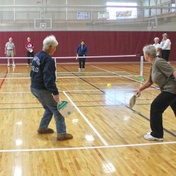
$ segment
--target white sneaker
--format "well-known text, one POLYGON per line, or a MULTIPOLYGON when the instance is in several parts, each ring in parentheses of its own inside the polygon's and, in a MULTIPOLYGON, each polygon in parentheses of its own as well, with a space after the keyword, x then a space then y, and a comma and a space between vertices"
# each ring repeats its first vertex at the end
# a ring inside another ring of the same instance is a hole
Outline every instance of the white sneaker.
POLYGON ((10 63, 8 63, 7 66, 8 68, 10 65, 10 63))
POLYGON ((83 71, 85 71, 85 68, 80 69, 83 71))
POLYGON ((158 141, 162 141, 164 139, 162 138, 153 137, 150 133, 146 133, 148 134, 144 135, 144 139, 149 140, 158 141))
POLYGON ((12 65, 14 68, 16 66, 14 62, 12 65))
POLYGON ((78 68, 79 73, 81 70, 81 68, 78 68))

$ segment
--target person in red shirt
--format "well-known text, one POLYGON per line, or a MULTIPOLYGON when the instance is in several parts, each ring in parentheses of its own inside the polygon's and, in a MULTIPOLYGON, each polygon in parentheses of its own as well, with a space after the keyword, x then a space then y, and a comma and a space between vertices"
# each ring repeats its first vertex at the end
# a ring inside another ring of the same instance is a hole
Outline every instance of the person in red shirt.
POLYGON ((33 59, 34 55, 34 43, 32 42, 30 37, 27 37, 27 42, 25 43, 25 47, 27 51, 27 57, 28 57, 27 61, 27 65, 30 65, 31 56, 33 59))

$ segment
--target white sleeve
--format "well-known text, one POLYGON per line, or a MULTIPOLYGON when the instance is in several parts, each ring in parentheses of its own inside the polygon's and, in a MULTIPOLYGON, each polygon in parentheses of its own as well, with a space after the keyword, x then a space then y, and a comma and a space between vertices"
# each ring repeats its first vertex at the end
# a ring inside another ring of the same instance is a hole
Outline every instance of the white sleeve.
POLYGON ((162 45, 158 43, 157 48, 163 48, 160 46, 162 45))
POLYGON ((166 49, 167 47, 167 49, 171 47, 169 46, 171 43, 169 39, 167 39, 162 47, 162 49, 166 49))

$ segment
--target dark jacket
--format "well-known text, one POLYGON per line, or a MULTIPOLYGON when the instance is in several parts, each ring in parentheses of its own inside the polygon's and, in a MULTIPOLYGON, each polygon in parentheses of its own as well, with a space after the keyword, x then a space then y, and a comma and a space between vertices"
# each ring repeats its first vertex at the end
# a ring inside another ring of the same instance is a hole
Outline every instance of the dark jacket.
POLYGON ((80 44, 77 48, 77 54, 80 56, 84 56, 85 55, 86 57, 88 50, 86 45, 82 45, 80 44))
POLYGON ((32 88, 41 89, 45 89, 49 91, 54 95, 56 95, 58 94, 58 90, 55 82, 56 80, 55 69, 56 71, 54 59, 45 52, 44 51, 40 51, 42 52, 37 53, 33 59, 32 64, 31 73, 30 71, 31 82, 31 86, 32 88))

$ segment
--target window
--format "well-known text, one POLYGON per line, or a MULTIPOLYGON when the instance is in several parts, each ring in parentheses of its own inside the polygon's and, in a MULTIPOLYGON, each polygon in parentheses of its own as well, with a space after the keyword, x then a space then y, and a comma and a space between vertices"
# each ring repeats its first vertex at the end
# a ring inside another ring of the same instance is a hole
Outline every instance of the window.
POLYGON ((124 19, 137 18, 137 3, 131 3, 115 2, 107 2, 106 4, 107 6, 111 6, 111 7, 107 7, 107 11, 109 14, 109 20, 124 19), (112 7, 113 5, 115 7, 112 7))

